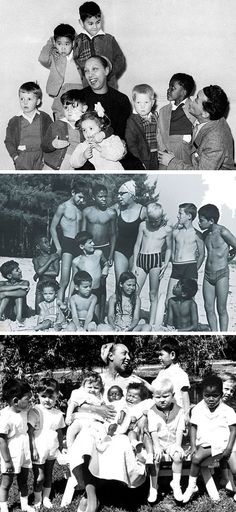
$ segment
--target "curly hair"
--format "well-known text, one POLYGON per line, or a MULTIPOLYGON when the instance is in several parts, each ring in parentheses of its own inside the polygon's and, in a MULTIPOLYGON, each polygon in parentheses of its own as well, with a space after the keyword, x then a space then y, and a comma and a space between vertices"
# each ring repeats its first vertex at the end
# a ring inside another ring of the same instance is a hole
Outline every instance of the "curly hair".
POLYGON ((209 85, 211 86, 204 87, 203 90, 204 93, 207 98, 207 101, 203 101, 202 105, 205 111, 209 113, 211 120, 217 120, 224 116, 228 107, 228 100, 227 96, 220 86, 214 85, 209 85))

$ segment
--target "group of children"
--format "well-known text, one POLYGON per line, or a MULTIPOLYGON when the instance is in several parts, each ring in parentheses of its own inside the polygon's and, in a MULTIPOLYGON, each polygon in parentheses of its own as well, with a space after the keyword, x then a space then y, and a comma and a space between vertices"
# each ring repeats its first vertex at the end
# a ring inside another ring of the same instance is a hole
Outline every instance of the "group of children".
MULTIPOLYGON (((1 512, 7 512, 9 491, 16 474, 21 497, 21 509, 27 512, 40 508, 41 504, 46 508, 52 508, 50 497, 52 482, 53 467, 56 459, 63 464, 66 456, 69 463, 76 437, 82 430, 84 435, 93 437, 97 449, 101 454, 108 449, 114 436, 128 435, 135 456, 140 463, 145 464, 150 480, 150 490, 147 498, 149 503, 157 502, 158 495, 158 475, 163 460, 170 461, 172 469, 172 479, 170 483, 175 499, 179 502, 187 503, 198 489, 197 478, 201 467, 205 465, 220 465, 221 483, 234 493, 236 500, 236 452, 235 448, 236 426, 236 413, 231 406, 236 387, 236 377, 230 373, 225 373, 222 379, 215 374, 208 374, 202 381, 202 400, 190 407, 189 394, 190 385, 188 375, 178 364, 179 346, 176 340, 168 338, 161 341, 160 358, 163 368, 151 384, 152 397, 144 382, 130 381, 126 390, 114 383, 104 395, 104 387, 101 375, 93 370, 85 373, 80 387, 72 391, 65 418, 56 404, 60 387, 54 378, 44 378, 39 381, 36 401, 32 402, 32 393, 29 383, 20 379, 11 378, 3 384, 3 399, 8 405, 0 411, 0 450, 2 478, 0 488, 0 504, 1 512), (188 485, 184 493, 181 488, 182 466, 186 458, 191 459, 191 464, 188 485), (28 503, 28 473, 32 466, 34 477, 34 509, 28 503), (114 417, 106 421, 102 412, 102 405, 113 405, 114 417), (184 438, 190 433, 190 448, 184 438), (65 435, 67 450, 63 448, 65 435)), ((206 480, 206 487, 211 498, 217 502, 220 498, 211 473, 206 480)))
MULTIPOLYGON (((97 85, 97 77, 93 76, 95 92, 99 88, 94 109, 88 108, 86 96, 84 89, 87 84, 85 64, 87 59, 99 55, 99 64, 104 67, 109 87, 117 88, 117 81, 126 68, 125 57, 115 38, 103 31, 100 7, 94 2, 86 2, 79 7, 80 21, 80 32, 76 34, 75 29, 67 24, 61 24, 54 29, 54 34, 42 49, 38 61, 50 71, 46 87, 47 93, 53 98, 52 109, 54 121, 44 112, 38 109, 42 102, 42 90, 36 82, 26 82, 19 87, 20 113, 10 119, 6 133, 5 144, 16 170, 84 169, 123 170, 122 160, 128 150, 140 163, 140 169, 154 170, 159 168, 158 161, 158 150, 173 151, 178 158, 183 159, 183 155, 190 154, 194 118, 189 112, 189 99, 195 85, 193 78, 186 73, 177 73, 172 76, 168 85, 167 98, 171 103, 161 108, 158 116, 156 110, 156 94, 149 84, 139 84, 134 86, 132 92, 132 112, 127 119, 124 141, 117 133, 113 134, 111 123, 99 100, 106 91, 97 85)), ((117 115, 122 117, 122 111, 118 109, 117 115)))

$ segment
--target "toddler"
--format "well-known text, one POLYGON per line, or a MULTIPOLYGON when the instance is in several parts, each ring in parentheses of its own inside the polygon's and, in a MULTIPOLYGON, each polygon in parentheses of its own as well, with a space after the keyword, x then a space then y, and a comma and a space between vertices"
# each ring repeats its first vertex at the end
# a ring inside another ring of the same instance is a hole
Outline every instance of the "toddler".
POLYGON ((193 297, 197 294, 198 286, 196 280, 192 279, 180 279, 177 283, 173 288, 173 293, 174 297, 172 297, 168 300, 167 315, 167 321, 166 319, 167 326, 173 326, 177 330, 185 332, 186 331, 198 331, 198 310, 197 305, 193 297))
POLYGON ((14 476, 16 475, 20 493, 21 511, 32 512, 35 510, 28 505, 28 489, 27 485, 29 470, 32 466, 30 452, 29 438, 27 432, 27 411, 30 406, 30 400, 32 395, 30 386, 28 382, 20 379, 11 378, 4 383, 2 389, 2 399, 9 404, 1 410, 0 419, 0 448, 1 470, 2 476, 0 488, 0 508, 1 512, 8 512, 8 503, 9 491, 12 484, 14 476))
POLYGON ((61 95, 60 100, 63 108, 64 116, 52 123, 45 134, 42 146, 45 153, 45 164, 44 169, 66 170, 71 169, 70 162, 70 157, 80 141, 80 132, 76 128, 75 123, 80 119, 82 115, 87 109, 87 107, 83 92, 76 89, 71 89, 61 95))
POLYGON ((39 111, 37 107, 41 106, 42 98, 42 91, 38 84, 33 82, 26 82, 19 87, 19 99, 21 110, 19 113, 9 120, 6 132, 5 144, 8 152, 12 159, 16 170, 41 170, 43 167, 43 158, 42 139, 52 121, 49 115, 43 111, 39 111))
POLYGON ((165 453, 172 461, 172 467, 173 477, 170 484, 173 491, 174 497, 178 502, 183 500, 180 484, 182 468, 182 462, 184 453, 181 446, 183 433, 185 429, 185 417, 183 409, 177 405, 174 396, 174 389, 173 384, 169 378, 160 378, 155 384, 153 395, 155 404, 148 412, 148 431, 150 432, 153 443, 153 449, 155 472, 150 477, 150 490, 148 500, 151 503, 156 501, 158 487, 157 482, 161 459, 165 453))
POLYGON ((82 73, 80 68, 76 66, 73 56, 73 47, 75 36, 75 30, 71 25, 65 24, 59 24, 54 30, 54 34, 53 36, 42 49, 39 58, 39 62, 45 67, 50 69, 48 80, 46 86, 46 90, 49 95, 54 98, 52 108, 54 120, 63 117, 64 113, 60 99, 61 95, 71 89, 82 89, 82 73))
POLYGON ((158 169, 157 149, 158 149, 157 142, 157 123, 158 117, 155 111, 155 93, 151 86, 145 84, 135 85, 132 91, 133 108, 133 112, 128 119, 126 127, 125 137, 129 151, 141 161, 147 170, 154 170, 158 169))
POLYGON ((52 473, 58 450, 62 452, 62 443, 63 441, 62 430, 65 426, 62 412, 55 407, 59 392, 59 386, 57 381, 52 378, 43 378, 39 381, 38 392, 39 404, 30 409, 28 415, 29 433, 31 445, 34 479, 34 498, 35 496, 34 508, 38 511, 42 504, 46 508, 51 508, 52 506, 50 499, 50 495, 52 482, 52 473))
POLYGON ((74 276, 73 280, 74 282, 74 293, 70 299, 70 305, 74 330, 92 331, 96 330, 96 322, 94 321, 95 313, 95 309, 97 302, 97 298, 92 292, 92 277, 88 272, 84 271, 78 271, 74 276))
POLYGON ((59 289, 59 284, 55 281, 48 281, 50 280, 42 282, 41 286, 41 290, 43 301, 39 303, 39 310, 38 323, 34 330, 36 331, 45 330, 50 328, 54 328, 56 330, 62 330, 62 324, 65 323, 65 317, 63 311, 62 312, 63 307, 61 303, 57 298, 57 293, 59 289))
POLYGON ((0 268, 0 272, 1 272, 6 281, 0 281, 0 320, 4 320, 5 318, 9 318, 12 320, 16 320, 19 326, 23 326, 23 318, 29 316, 30 312, 26 302, 26 296, 29 290, 29 281, 22 279, 22 272, 17 262, 13 260, 9 260, 3 264, 0 268))
POLYGON ((83 167, 87 160, 94 166, 95 170, 123 170, 123 167, 119 161, 126 153, 125 143, 120 138, 120 137, 114 134, 106 137, 106 133, 110 125, 110 121, 104 112, 104 110, 101 104, 97 103, 94 111, 88 111, 84 114, 82 116, 78 124, 80 127, 84 137, 85 141, 77 146, 71 157, 70 162, 72 168, 79 168, 83 167))
POLYGON ((35 299, 35 313, 39 315, 39 303, 43 301, 42 289, 42 283, 49 280, 54 282, 59 273, 59 257, 58 253, 51 254, 51 247, 48 238, 44 236, 38 236, 35 241, 35 256, 33 259, 33 264, 35 272, 33 279, 37 281, 35 299))

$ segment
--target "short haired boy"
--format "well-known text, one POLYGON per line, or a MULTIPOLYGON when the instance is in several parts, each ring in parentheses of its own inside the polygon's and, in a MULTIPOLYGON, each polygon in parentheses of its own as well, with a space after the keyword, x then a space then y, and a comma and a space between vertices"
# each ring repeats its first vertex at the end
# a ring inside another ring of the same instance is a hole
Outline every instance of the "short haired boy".
POLYGON ((80 330, 90 331, 96 331, 96 324, 94 320, 95 313, 95 309, 97 302, 97 298, 92 292, 92 277, 88 272, 84 271, 77 271, 73 278, 74 284, 74 293, 70 299, 70 303, 72 318, 73 325, 75 326, 75 330, 82 331, 80 330))
POLYGON ((182 493, 180 485, 182 466, 182 462, 184 453, 181 446, 183 434, 185 427, 185 417, 183 409, 177 405, 174 396, 174 390, 172 381, 167 378, 163 378, 156 381, 153 393, 153 397, 155 404, 148 412, 148 431, 150 432, 153 443, 155 474, 152 473, 150 477, 150 488, 148 501, 152 503, 156 501, 158 486, 157 482, 161 459, 166 454, 172 460, 172 466, 173 478, 170 484, 173 490, 174 498, 178 501, 182 501, 182 493))
POLYGON ((47 44, 43 47, 39 56, 39 61, 42 65, 50 70, 46 86, 46 91, 50 96, 54 98, 52 108, 54 119, 60 119, 64 114, 60 99, 61 95, 71 89, 82 89, 82 73, 80 68, 76 66, 73 56, 73 47, 75 36, 75 30, 71 25, 65 24, 59 24, 54 30, 54 35, 48 40, 47 44))
POLYGON ((19 87, 19 99, 21 111, 9 120, 6 132, 5 144, 8 152, 12 159, 16 170, 41 170, 43 167, 43 160, 42 139, 52 121, 48 114, 38 109, 42 101, 42 91, 38 84, 33 82, 26 82, 19 87))
POLYGON ((18 322, 19 326, 23 326, 23 317, 29 316, 29 309, 26 302, 26 296, 29 290, 30 285, 28 281, 22 279, 22 272, 17 262, 13 260, 9 260, 0 267, 0 271, 5 280, 6 281, 0 281, 0 320, 4 320, 4 318, 9 318, 18 322))
POLYGON ((155 94, 153 88, 146 84, 139 84, 134 87, 132 91, 133 108, 133 112, 128 119, 126 127, 125 137, 129 151, 141 161, 147 170, 154 170, 158 169, 157 148, 157 129, 158 117, 155 111, 155 94))
MULTIPOLYGON (((184 73, 176 73, 171 77, 167 91, 167 99, 169 100, 169 104, 161 108, 159 112, 158 123, 158 146, 159 150, 173 152, 177 158, 182 159, 184 158, 189 160, 189 163, 191 163, 190 155, 191 151, 191 142, 193 127, 196 118, 189 113, 189 106, 191 102, 190 97, 193 91, 195 84, 192 76, 184 73)), ((166 169, 166 166, 160 164, 160 169, 166 169)))
POLYGON ((191 331, 198 331, 198 310, 197 305, 193 297, 197 294, 198 286, 196 280, 192 279, 180 279, 177 283, 173 288, 173 293, 174 297, 171 297, 168 302, 167 311, 167 318, 166 322, 168 326, 173 326, 177 330, 182 332, 191 331))
POLYGON ((228 260, 230 247, 236 250, 236 237, 224 226, 218 224, 218 220, 220 215, 217 206, 208 204, 201 207, 198 211, 199 221, 199 225, 203 233, 203 238, 207 251, 207 256, 203 284, 203 290, 204 304, 209 325, 212 331, 218 331, 218 325, 215 309, 215 301, 219 318, 219 323, 220 331, 227 331, 229 319, 227 309, 227 301, 229 290, 229 269, 228 260))
POLYGON ((66 170, 71 169, 70 158, 72 154, 81 140, 80 131, 76 128, 75 123, 80 119, 82 115, 87 109, 87 107, 83 92, 76 89, 71 89, 61 95, 60 99, 64 113, 64 117, 53 122, 49 127, 44 136, 42 145, 45 156, 45 165, 44 169, 66 170))
POLYGON ((179 346, 178 341, 171 337, 164 337, 160 344, 160 352, 159 359, 162 364, 164 368, 160 371, 157 377, 151 383, 152 387, 156 387, 156 385, 160 378, 168 378, 173 382, 176 403, 181 407, 183 407, 185 413, 188 412, 190 403, 189 398, 189 391, 188 393, 190 387, 189 378, 187 374, 181 367, 178 362, 178 359, 180 350, 179 346))
MULTIPOLYGON (((108 81, 109 86, 117 88, 117 82, 118 80, 125 70, 126 64, 125 57, 114 36, 104 32, 102 28, 102 14, 99 6, 94 2, 90 1, 82 4, 79 8, 81 31, 75 38, 74 47, 74 59, 78 67, 83 70, 87 59, 95 55, 100 55, 106 57, 111 62, 112 68, 108 81)), ((87 85, 86 79, 84 79, 84 86, 87 85)))

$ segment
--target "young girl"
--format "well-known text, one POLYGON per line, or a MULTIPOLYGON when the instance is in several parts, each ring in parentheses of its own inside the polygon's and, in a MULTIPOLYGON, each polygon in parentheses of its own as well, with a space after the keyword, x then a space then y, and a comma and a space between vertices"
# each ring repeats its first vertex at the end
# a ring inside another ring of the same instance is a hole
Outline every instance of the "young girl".
POLYGON ((140 299, 137 295, 137 283, 135 275, 132 272, 128 271, 122 273, 119 279, 116 292, 109 298, 108 307, 108 323, 112 330, 119 331, 144 331, 151 330, 151 326, 140 322, 140 311, 141 303, 140 299))
POLYGON ((78 124, 83 134, 85 141, 79 144, 71 156, 70 163, 73 168, 79 168, 83 166, 88 159, 91 162, 96 170, 123 170, 123 167, 119 161, 126 153, 125 143, 116 135, 108 135, 107 131, 110 126, 110 121, 104 113, 104 110, 100 103, 96 103, 94 111, 87 111, 78 122, 78 124))
POLYGON ((35 246, 35 256, 33 259, 33 264, 35 272, 34 279, 36 281, 38 280, 36 287, 35 302, 35 313, 39 315, 39 303, 43 301, 43 299, 41 283, 48 280, 55 281, 57 276, 58 276, 60 267, 59 262, 59 257, 57 253, 51 254, 51 249, 48 238, 44 236, 41 236, 36 239, 35 246))
POLYGON ((63 308, 61 301, 58 301, 57 297, 57 293, 59 288, 59 284, 55 281, 46 281, 41 283, 41 287, 43 300, 39 304, 39 310, 38 323, 34 330, 36 331, 41 330, 45 330, 53 327, 56 330, 62 330, 62 324, 65 323, 65 317, 63 312, 61 308, 63 308))
POLYGON ((3 401, 7 402, 9 405, 1 410, 0 419, 0 447, 1 469, 2 477, 0 489, 0 508, 1 512, 8 512, 8 501, 9 491, 13 481, 14 476, 16 475, 20 493, 21 510, 28 512, 32 512, 35 510, 28 505, 28 489, 27 485, 29 470, 32 466, 30 452, 29 440, 27 432, 27 411, 30 406, 31 392, 30 385, 24 380, 12 378, 5 382, 2 389, 2 397, 3 401))
POLYGON ((34 508, 39 509, 42 502, 44 507, 51 509, 52 505, 49 498, 51 490, 53 469, 58 449, 62 451, 62 429, 65 425, 62 412, 55 408, 55 404, 58 397, 59 389, 58 382, 52 378, 42 378, 39 383, 38 392, 39 404, 30 409, 28 416, 29 433, 31 446, 34 478, 34 489, 35 501, 34 508))

